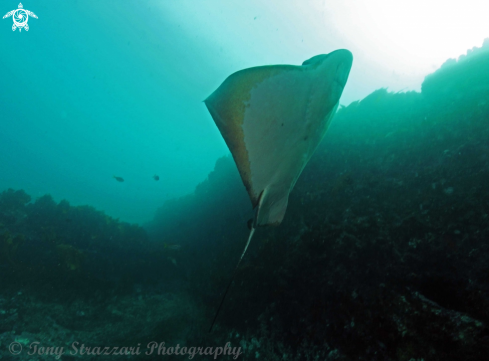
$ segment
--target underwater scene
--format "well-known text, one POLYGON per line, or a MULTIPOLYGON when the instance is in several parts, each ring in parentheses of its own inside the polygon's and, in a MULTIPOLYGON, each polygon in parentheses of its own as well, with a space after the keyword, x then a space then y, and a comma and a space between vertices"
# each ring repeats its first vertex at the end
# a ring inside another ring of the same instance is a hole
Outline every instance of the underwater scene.
POLYGON ((1 0, 0 43, 0 360, 160 360, 371 361, 489 360, 489 22, 489 3, 473 0, 461 2, 368 0, 246 0, 64 0, 18 2, 1 0))

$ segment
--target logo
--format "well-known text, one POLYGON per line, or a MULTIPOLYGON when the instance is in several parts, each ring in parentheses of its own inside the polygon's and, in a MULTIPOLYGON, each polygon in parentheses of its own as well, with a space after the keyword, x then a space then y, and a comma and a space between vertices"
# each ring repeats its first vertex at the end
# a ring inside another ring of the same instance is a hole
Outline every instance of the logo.
POLYGON ((23 5, 19 2, 18 8, 9 12, 5 15, 4 14, 3 19, 12 16, 13 20, 13 24, 12 29, 14 31, 18 28, 20 33, 23 27, 27 32, 29 29, 28 22, 29 16, 30 16, 37 19, 38 18, 33 12, 23 9, 23 5))

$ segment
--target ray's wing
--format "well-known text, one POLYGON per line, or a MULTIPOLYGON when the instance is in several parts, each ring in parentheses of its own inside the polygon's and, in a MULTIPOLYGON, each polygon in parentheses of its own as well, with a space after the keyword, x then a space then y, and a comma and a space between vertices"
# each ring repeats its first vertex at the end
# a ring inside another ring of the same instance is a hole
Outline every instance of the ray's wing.
POLYGON ((7 13, 7 14, 3 16, 3 20, 4 19, 8 17, 12 16, 15 11, 16 10, 13 10, 7 13))
POLYGON ((25 11, 29 14, 28 15, 33 17, 34 18, 38 19, 37 14, 36 16, 33 12, 29 11, 25 11))
POLYGON ((284 216, 288 201, 288 197, 300 174, 323 137, 338 105, 343 88, 347 80, 353 59, 351 53, 346 50, 338 50, 329 54, 316 56, 304 62, 302 66, 282 65, 257 67, 238 71, 227 78, 217 90, 206 99, 205 103, 231 152, 253 205, 257 209, 253 226, 276 225, 280 224, 284 216))
POLYGON ((281 223, 287 206, 289 194, 303 169, 324 135, 337 107, 352 64, 352 54, 346 50, 338 50, 329 54, 316 56, 306 61, 300 66, 283 65, 255 67, 236 72, 227 78, 216 91, 204 101, 232 154, 256 212, 248 240, 225 291, 210 328, 211 331, 242 259, 253 236, 256 226, 277 225, 281 223))

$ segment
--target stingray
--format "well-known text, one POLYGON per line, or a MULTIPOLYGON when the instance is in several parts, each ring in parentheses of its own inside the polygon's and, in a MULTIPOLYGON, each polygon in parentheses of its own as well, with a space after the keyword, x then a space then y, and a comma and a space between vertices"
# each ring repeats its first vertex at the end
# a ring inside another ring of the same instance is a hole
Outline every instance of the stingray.
POLYGON ((275 65, 254 67, 239 71, 231 75, 204 101, 210 113, 232 154, 255 211, 249 237, 211 325, 211 331, 235 274, 257 227, 279 225, 283 220, 287 206, 289 195, 302 171, 323 138, 337 108, 352 65, 353 57, 348 50, 340 49, 327 54, 317 55, 303 62, 301 66, 287 65, 275 65))

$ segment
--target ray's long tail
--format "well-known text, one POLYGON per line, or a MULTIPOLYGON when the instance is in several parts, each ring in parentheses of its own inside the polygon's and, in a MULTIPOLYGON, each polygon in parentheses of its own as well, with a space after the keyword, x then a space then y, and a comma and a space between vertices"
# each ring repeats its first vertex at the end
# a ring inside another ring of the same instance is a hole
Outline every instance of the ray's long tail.
POLYGON ((212 332, 213 327, 218 316, 230 287, 234 280, 235 275, 240 264, 246 252, 254 233, 255 229, 252 225, 251 229, 250 234, 244 249, 238 262, 232 274, 230 281, 227 286, 224 294, 221 301, 210 327, 209 332, 212 332))

